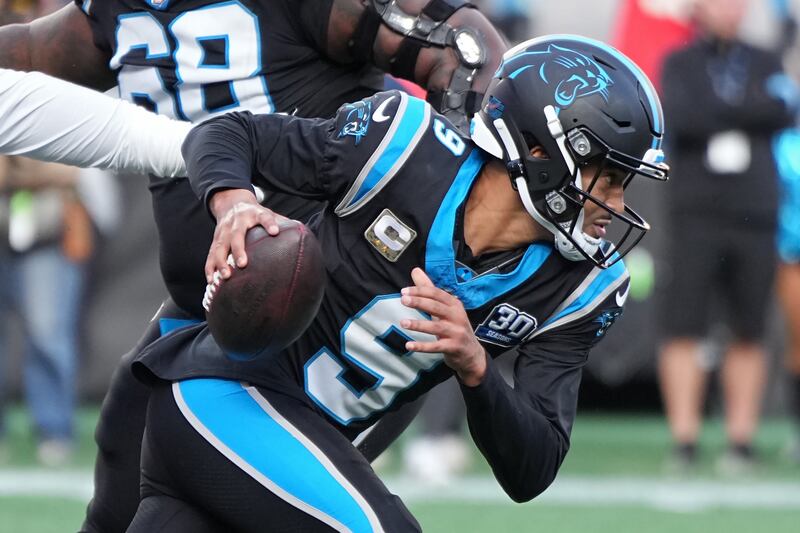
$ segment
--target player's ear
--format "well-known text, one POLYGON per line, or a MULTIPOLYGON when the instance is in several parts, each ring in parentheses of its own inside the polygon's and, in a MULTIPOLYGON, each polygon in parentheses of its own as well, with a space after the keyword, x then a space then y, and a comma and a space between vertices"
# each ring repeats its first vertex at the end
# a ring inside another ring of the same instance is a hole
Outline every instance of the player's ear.
POLYGON ((550 159, 549 155, 543 146, 536 144, 531 147, 529 154, 530 156, 539 159, 550 159))
POLYGON ((550 159, 550 156, 541 144, 530 132, 526 131, 522 132, 526 145, 529 149, 529 155, 534 158, 539 159, 550 159))

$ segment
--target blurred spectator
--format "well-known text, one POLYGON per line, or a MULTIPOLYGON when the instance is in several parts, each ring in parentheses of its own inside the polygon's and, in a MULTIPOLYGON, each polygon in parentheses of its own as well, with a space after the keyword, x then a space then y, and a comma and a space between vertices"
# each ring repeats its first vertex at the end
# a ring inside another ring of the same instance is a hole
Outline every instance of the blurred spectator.
POLYGON ((761 343, 776 264, 773 236, 776 224, 777 180, 770 142, 774 133, 794 122, 789 101, 793 86, 782 70, 779 56, 744 44, 737 35, 747 7, 747 0, 698 0, 693 15, 700 33, 692 43, 670 55, 665 62, 662 81, 664 106, 671 143, 672 174, 668 255, 672 264, 668 273, 663 321, 667 338, 661 349, 659 368, 663 398, 675 447, 673 465, 685 468, 695 463, 707 371, 701 361, 701 339, 708 334, 714 302, 722 304, 722 314, 732 334, 720 368, 729 448, 718 464, 723 473, 738 473, 754 466, 753 438, 758 425, 765 374, 765 354, 761 343))
POLYGON ((15 6, 13 1, 7 0, 0 0, 0 25, 4 25, 22 22, 25 20, 24 14, 19 12, 15 6))
MULTIPOLYGON (((23 363, 24 390, 39 442, 37 451, 39 460, 46 465, 57 465, 66 462, 71 454, 74 430, 73 426, 78 358, 78 331, 85 266, 93 247, 93 232, 91 221, 76 192, 78 170, 62 165, 43 163, 18 157, 5 158, 0 173, 0 272, 3 283, 0 287, 0 312, 16 312, 22 320, 24 340, 23 363)), ((7 360, 8 354, 7 331, 0 330, 0 356, 7 360)), ((3 320, 1 324, 5 327, 9 321, 3 320)))
MULTIPOLYGON (((781 183, 782 199, 779 212, 777 242, 779 258, 777 281, 777 291, 783 312, 787 330, 786 366, 789 379, 789 410, 795 426, 794 435, 789 447, 789 458, 800 465, 800 127, 796 126, 783 132, 775 138, 774 149, 781 183)), ((781 21, 782 32, 779 47, 784 54, 784 61, 796 78, 800 74, 797 53, 797 22, 789 0, 773 0, 772 4, 781 21)))
POLYGON ((777 287, 787 326, 788 338, 786 365, 790 378, 790 411, 793 416, 796 435, 790 451, 790 456, 795 462, 800 463, 800 130, 793 128, 782 133, 775 141, 775 152, 782 184, 783 198, 779 213, 778 236, 778 249, 780 260, 777 287))

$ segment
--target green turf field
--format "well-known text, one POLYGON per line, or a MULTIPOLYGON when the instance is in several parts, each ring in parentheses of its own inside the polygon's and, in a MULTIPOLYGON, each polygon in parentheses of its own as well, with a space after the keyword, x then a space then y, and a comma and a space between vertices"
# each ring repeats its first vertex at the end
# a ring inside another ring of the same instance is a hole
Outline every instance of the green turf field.
MULTIPOLYGON (((680 478, 663 474, 663 458, 667 448, 667 428, 659 417, 619 417, 580 413, 574 432, 572 450, 554 486, 532 503, 521 505, 511 503, 492 480, 487 467, 476 454, 474 467, 464 479, 447 487, 426 487, 402 476, 397 466, 397 449, 391 454, 383 475, 390 487, 404 498, 427 532, 452 533, 487 532, 493 533, 537 531, 610 533, 645 532, 715 533, 800 532, 800 467, 792 465, 782 452, 791 434, 786 421, 767 420, 758 440, 764 457, 763 466, 747 479, 729 479, 716 476, 713 464, 725 443, 719 422, 709 423, 703 436, 702 467, 693 476, 680 478)), ((63 469, 45 470, 36 465, 26 416, 16 408, 8 418, 8 434, 0 465, 0 532, 39 533, 76 531, 91 488, 91 464, 94 451, 91 435, 97 409, 82 409, 79 426, 81 443, 73 463, 63 469)))

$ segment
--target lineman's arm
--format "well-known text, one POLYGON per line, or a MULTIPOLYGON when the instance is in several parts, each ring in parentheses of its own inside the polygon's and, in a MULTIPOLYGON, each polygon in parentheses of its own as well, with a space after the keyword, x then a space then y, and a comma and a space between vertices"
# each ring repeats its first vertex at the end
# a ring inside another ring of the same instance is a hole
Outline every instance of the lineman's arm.
POLYGON ((166 177, 184 176, 186 171, 179 148, 192 125, 159 116, 127 102, 36 72, 29 73, 0 69, 0 144, 0 153, 12 155, 24 155, 31 158, 83 167, 94 167, 139 174, 151 173, 166 177))
POLYGON ((458 6, 465 3, 459 0, 400 0, 396 2, 397 10, 382 16, 377 12, 388 4, 379 0, 334 0, 328 25, 327 50, 330 57, 341 62, 366 61, 395 76, 415 82, 428 90, 428 99, 438 111, 445 115, 466 134, 464 115, 470 116, 479 107, 482 96, 500 63, 507 46, 502 36, 482 13, 468 5, 457 9, 440 22, 428 16, 449 12, 447 5, 458 6), (481 65, 475 68, 467 67, 459 58, 453 38, 461 30, 467 30, 475 37, 483 55, 481 65), (419 27, 429 28, 435 26, 440 29, 430 31, 427 36, 409 31, 407 36, 399 32, 403 24, 415 24, 419 27), (387 19, 396 20, 391 28, 387 19), (445 45, 437 44, 442 40, 447 41, 445 45))
POLYGON ((95 45, 88 18, 76 5, 70 4, 57 11, 26 24, 14 24, 0 27, 0 67, 29 71, 33 70, 42 72, 89 87, 104 90, 115 86, 115 76, 108 66, 110 55, 95 45))

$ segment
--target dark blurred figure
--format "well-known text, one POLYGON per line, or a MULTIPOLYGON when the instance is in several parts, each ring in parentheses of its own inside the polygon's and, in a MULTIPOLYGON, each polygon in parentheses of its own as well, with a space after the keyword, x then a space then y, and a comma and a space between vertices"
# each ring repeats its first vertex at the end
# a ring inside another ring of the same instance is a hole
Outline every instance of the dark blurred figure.
POLYGON ((762 339, 777 260, 774 243, 778 192, 775 164, 770 143, 774 134, 795 121, 791 102, 794 86, 783 72, 779 55, 752 47, 738 39, 739 29, 747 8, 747 0, 697 0, 693 16, 699 30, 696 40, 667 57, 662 77, 663 97, 673 168, 669 210, 671 228, 667 239, 669 267, 663 318, 666 338, 661 350, 659 368, 663 398, 675 447, 671 465, 684 470, 696 461, 707 371, 701 363, 701 341, 708 333, 714 316, 722 316, 732 336, 722 359, 721 374, 729 448, 717 465, 722 473, 735 474, 750 470, 755 463, 753 438, 758 426, 766 365, 762 339))

